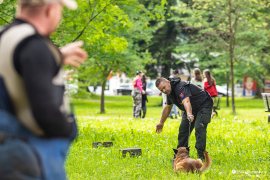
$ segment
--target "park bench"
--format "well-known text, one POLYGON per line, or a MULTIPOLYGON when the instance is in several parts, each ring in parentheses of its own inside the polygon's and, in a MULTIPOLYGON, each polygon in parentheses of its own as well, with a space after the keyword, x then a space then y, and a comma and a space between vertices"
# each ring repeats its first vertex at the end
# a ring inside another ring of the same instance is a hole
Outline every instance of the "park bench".
MULTIPOLYGON (((265 108, 265 112, 270 112, 270 93, 261 93, 264 103, 265 108)), ((268 123, 270 123, 270 113, 268 116, 268 123)))

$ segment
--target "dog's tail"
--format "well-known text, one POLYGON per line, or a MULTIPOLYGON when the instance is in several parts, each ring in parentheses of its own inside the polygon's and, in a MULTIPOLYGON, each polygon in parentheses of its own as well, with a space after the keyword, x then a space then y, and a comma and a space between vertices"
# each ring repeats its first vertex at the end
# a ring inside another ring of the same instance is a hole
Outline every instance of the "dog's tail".
POLYGON ((210 167, 212 162, 210 157, 209 156, 207 151, 204 152, 205 160, 205 161, 199 171, 200 172, 202 172, 206 170, 210 167))

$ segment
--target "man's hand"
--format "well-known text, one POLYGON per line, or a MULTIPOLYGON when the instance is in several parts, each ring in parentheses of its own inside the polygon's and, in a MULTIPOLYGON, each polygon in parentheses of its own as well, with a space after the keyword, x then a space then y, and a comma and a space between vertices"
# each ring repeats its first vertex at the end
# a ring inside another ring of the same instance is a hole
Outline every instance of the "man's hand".
POLYGON ((88 56, 86 51, 81 48, 83 46, 83 42, 82 41, 78 41, 65 45, 64 47, 60 48, 60 50, 63 56, 64 60, 64 64, 66 65, 70 65, 75 67, 79 67, 87 58, 88 56))
POLYGON ((195 121, 194 120, 194 115, 192 114, 187 114, 187 119, 191 122, 195 121))
POLYGON ((156 133, 161 133, 164 125, 163 123, 160 123, 156 125, 156 133))

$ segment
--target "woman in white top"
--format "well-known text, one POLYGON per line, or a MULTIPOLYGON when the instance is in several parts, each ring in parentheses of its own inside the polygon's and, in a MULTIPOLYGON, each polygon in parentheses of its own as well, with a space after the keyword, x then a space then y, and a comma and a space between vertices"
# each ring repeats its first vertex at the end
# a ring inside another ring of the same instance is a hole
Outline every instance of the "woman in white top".
POLYGON ((193 71, 193 76, 191 80, 191 83, 196 85, 200 87, 201 88, 203 88, 203 84, 202 79, 203 81, 201 70, 199 68, 195 68, 193 71))

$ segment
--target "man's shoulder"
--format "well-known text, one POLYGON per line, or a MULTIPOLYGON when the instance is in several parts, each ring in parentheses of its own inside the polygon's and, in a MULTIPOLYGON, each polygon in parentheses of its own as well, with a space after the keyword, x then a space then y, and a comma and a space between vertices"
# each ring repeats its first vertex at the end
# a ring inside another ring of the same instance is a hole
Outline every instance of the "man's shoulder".
POLYGON ((1 27, 2 29, 3 27, 2 31, 0 29, 0 33, 2 32, 1 41, 4 43, 9 43, 11 47, 16 48, 20 46, 23 47, 28 44, 35 44, 33 47, 38 44, 45 44, 46 41, 45 40, 46 38, 38 34, 36 30, 32 25, 18 21, 19 22, 15 21, 14 22, 8 25, 9 26, 1 27))
POLYGON ((37 34, 33 34, 33 35, 27 37, 19 43, 15 51, 16 51, 17 54, 20 54, 22 52, 26 53, 29 52, 29 54, 40 56, 45 53, 51 52, 50 51, 45 39, 41 36, 37 34))
POLYGON ((180 82, 176 84, 177 89, 178 88, 182 88, 187 87, 188 84, 189 86, 190 82, 188 81, 180 81, 180 82))

